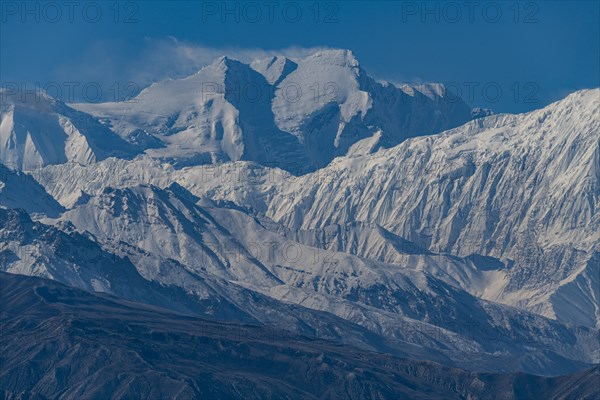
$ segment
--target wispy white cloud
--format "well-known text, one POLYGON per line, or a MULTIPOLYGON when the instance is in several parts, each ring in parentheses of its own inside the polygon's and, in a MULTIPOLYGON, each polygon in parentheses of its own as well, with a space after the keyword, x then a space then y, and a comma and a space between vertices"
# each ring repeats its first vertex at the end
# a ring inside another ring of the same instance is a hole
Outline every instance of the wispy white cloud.
MULTIPOLYGON (((66 62, 57 69, 55 74, 58 80, 79 82, 83 85, 90 82, 96 82, 104 88, 102 101, 114 100, 114 91, 109 88, 117 82, 122 86, 129 82, 133 82, 140 90, 154 82, 170 78, 178 78, 190 75, 219 57, 226 56, 245 62, 277 55, 285 56, 291 58, 301 58, 327 47, 320 47, 305 48, 301 47, 290 47, 282 49, 274 49, 227 47, 219 48, 181 41, 173 37, 164 38, 146 38, 142 47, 134 52, 120 47, 118 43, 100 42, 91 45, 79 59, 66 62)), ((127 95, 131 91, 122 91, 121 95, 127 95)))
POLYGON ((247 62, 276 55, 281 55, 292 58, 303 57, 326 47, 303 48, 299 47, 291 47, 283 49, 273 49, 229 47, 219 48, 210 47, 181 41, 173 37, 157 39, 146 39, 146 44, 140 59, 134 65, 133 74, 137 75, 139 79, 147 82, 168 77, 174 78, 188 75, 209 64, 217 58, 223 56, 227 56, 243 62, 247 62))

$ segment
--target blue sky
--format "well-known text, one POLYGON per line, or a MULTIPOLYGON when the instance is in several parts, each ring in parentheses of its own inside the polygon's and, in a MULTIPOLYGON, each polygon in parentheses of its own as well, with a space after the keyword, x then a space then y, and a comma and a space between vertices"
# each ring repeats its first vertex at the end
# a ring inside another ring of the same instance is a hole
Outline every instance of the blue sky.
POLYGON ((491 1, 424 2, 418 1, 358 2, 305 1, 209 2, 97 2, 79 1, 72 5, 54 2, 19 2, 3 1, 1 5, 0 52, 0 79, 3 85, 15 83, 33 87, 36 82, 68 101, 72 95, 81 100, 83 87, 87 87, 89 100, 108 100, 117 95, 122 97, 157 80, 189 74, 220 54, 228 54, 241 60, 273 52, 299 56, 311 48, 328 47, 351 49, 365 69, 375 78, 398 82, 443 82, 473 105, 491 108, 498 112, 522 112, 541 107, 577 89, 600 86, 600 14, 598 1, 565 2, 553 1, 533 2, 491 1), (102 97, 94 95, 95 88, 90 82, 101 86, 102 97))

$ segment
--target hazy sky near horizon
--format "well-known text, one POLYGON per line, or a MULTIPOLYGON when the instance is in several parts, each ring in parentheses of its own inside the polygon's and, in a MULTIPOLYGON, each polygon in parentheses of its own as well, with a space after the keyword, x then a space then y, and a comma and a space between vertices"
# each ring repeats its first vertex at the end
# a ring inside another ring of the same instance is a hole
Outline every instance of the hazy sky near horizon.
POLYGON ((522 1, 460 1, 452 2, 392 1, 387 2, 333 1, 310 1, 258 1, 254 2, 188 1, 115 2, 111 1, 38 2, 4 1, 0 4, 0 79, 4 87, 16 84, 31 88, 37 84, 66 101, 103 101, 126 97, 155 81, 188 75, 222 54, 244 60, 276 53, 299 57, 317 48, 346 48, 352 50, 363 68, 374 78, 395 82, 442 82, 473 106, 491 108, 498 112, 522 112, 541 107, 578 89, 600 86, 600 1, 522 1))

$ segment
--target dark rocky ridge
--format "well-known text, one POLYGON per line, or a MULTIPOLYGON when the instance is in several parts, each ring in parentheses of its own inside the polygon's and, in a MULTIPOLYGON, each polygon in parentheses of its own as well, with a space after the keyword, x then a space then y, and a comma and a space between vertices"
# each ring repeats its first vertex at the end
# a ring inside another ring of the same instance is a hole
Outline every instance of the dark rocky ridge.
POLYGON ((122 300, 111 296, 94 294, 43 279, 0 273, 0 319, 2 327, 0 359, 0 391, 5 399, 160 398, 243 398, 294 399, 298 398, 357 399, 369 398, 386 399, 410 398, 417 399, 445 398, 494 399, 558 398, 597 399, 600 394, 599 366, 570 376, 547 378, 524 374, 486 374, 474 373, 429 362, 418 362, 360 350, 325 341, 293 336, 263 327, 215 322, 174 314, 165 310, 122 300))

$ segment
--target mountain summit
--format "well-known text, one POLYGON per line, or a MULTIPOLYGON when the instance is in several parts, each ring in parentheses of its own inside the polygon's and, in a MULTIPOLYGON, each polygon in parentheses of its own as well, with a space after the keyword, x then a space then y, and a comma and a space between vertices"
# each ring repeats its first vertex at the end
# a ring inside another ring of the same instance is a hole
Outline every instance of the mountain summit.
POLYGON ((471 119, 471 110, 464 102, 448 93, 443 85, 397 86, 376 81, 363 70, 352 53, 347 50, 326 50, 298 59, 272 57, 247 64, 222 56, 190 77, 159 82, 142 91, 137 97, 125 102, 97 104, 74 104, 73 107, 108 122, 112 129, 124 139, 137 144, 141 135, 150 144, 144 149, 148 155, 183 165, 193 165, 243 160, 254 161, 266 166, 274 166, 299 174, 323 167, 335 157, 348 154, 357 145, 364 151, 372 152, 382 147, 391 147, 410 137, 430 134, 458 126, 471 119), (368 140, 368 146, 358 144, 368 140))

